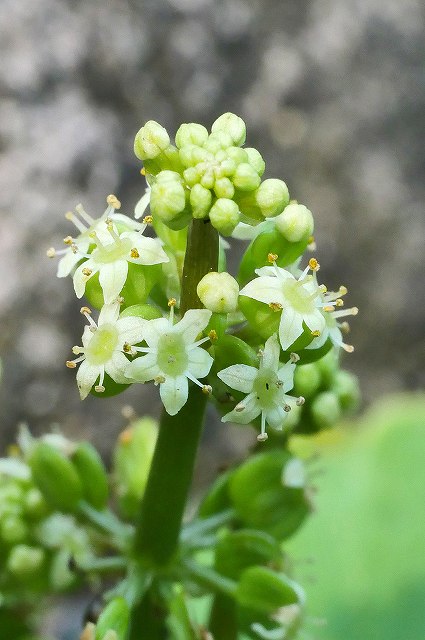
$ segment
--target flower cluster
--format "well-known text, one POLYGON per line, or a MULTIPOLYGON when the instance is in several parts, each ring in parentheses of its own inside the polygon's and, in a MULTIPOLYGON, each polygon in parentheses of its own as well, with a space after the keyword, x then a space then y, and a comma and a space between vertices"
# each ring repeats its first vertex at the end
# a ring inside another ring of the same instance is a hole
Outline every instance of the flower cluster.
POLYGON ((80 233, 65 238, 65 250, 49 249, 48 256, 60 255, 58 276, 72 275, 76 297, 87 296, 92 305, 100 310, 97 324, 87 306, 80 309, 88 322, 82 337, 82 345, 72 347, 76 358, 66 363, 69 368, 77 368, 77 382, 82 400, 92 391, 106 395, 124 390, 129 384, 154 382, 159 388, 161 400, 168 415, 175 416, 187 402, 191 384, 213 397, 223 414, 222 421, 249 424, 258 421, 260 442, 267 439, 266 425, 280 431, 285 423, 294 428, 295 421, 287 418, 292 408, 296 415, 305 398, 290 395, 298 367, 324 358, 329 351, 353 351, 341 336, 349 326, 339 318, 357 314, 357 308, 342 309, 346 287, 331 292, 317 280, 318 261, 311 257, 303 270, 299 265, 307 248, 313 248, 313 216, 305 206, 289 199, 286 183, 277 179, 262 179, 266 164, 257 150, 244 146, 247 131, 242 118, 227 112, 214 122, 209 133, 202 124, 192 123, 180 125, 173 145, 165 128, 151 120, 135 136, 135 153, 144 163, 143 171, 149 186, 136 207, 135 218, 142 218, 149 206, 150 212, 140 223, 117 212, 121 205, 115 196, 107 196, 107 209, 96 221, 78 204, 75 214, 66 214, 80 233), (201 273, 195 263, 214 253, 211 234, 204 247, 191 240, 187 227, 190 222, 204 233, 209 228, 213 233, 250 239, 236 278, 226 272, 224 250, 201 273), (152 225, 159 237, 145 237, 146 225, 152 225))

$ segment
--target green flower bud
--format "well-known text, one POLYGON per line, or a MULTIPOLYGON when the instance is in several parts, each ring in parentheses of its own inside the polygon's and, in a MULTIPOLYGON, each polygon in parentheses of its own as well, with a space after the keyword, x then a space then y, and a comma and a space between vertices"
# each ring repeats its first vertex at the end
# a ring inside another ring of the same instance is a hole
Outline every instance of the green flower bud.
POLYGON ((191 187, 195 186, 201 180, 202 176, 202 175, 195 166, 191 166, 184 170, 183 175, 185 181, 188 186, 191 187))
POLYGON ((170 145, 170 138, 165 128, 155 121, 150 120, 139 130, 135 137, 134 148, 135 155, 141 160, 154 159, 170 145))
POLYGON ((343 411, 353 411, 358 407, 360 399, 360 391, 358 381, 356 376, 349 372, 344 370, 339 370, 336 374, 334 381, 332 390, 338 397, 340 405, 343 411))
POLYGON ((157 437, 158 427, 156 422, 149 418, 142 418, 123 431, 120 435, 113 454, 113 475, 118 496, 120 508, 126 517, 133 517, 137 513, 140 501, 144 493, 153 454, 157 437))
POLYGON ((225 150, 229 158, 234 162, 236 166, 242 163, 249 163, 249 157, 247 152, 243 149, 238 147, 232 146, 225 150))
POLYGON ((242 572, 249 567, 255 565, 272 563, 275 565, 281 561, 282 555, 279 544, 273 537, 261 531, 244 529, 228 533, 224 537, 220 539, 216 547, 215 556, 215 568, 220 574, 235 580, 239 579, 242 572))
POLYGON ((187 144, 179 149, 179 157, 183 167, 188 168, 192 167, 197 164, 198 160, 197 159, 199 148, 197 145, 191 144, 187 144))
POLYGON ((11 574, 18 578, 26 578, 39 572, 44 562, 45 556, 43 549, 22 544, 20 544, 13 547, 7 560, 7 568, 11 574))
POLYGON ((321 377, 319 369, 314 363, 297 366, 294 375, 294 394, 306 397, 308 398, 313 396, 319 388, 321 383, 321 377))
POLYGON ((225 198, 232 199, 234 195, 235 190, 233 185, 230 179, 226 177, 221 177, 223 178, 216 179, 214 185, 214 191, 217 198, 225 198))
POLYGON ((76 510, 79 501, 83 496, 83 491, 80 479, 76 470, 69 459, 55 448, 45 442, 37 441, 30 453, 28 462, 31 469, 34 482, 43 495, 47 503, 54 509, 66 512, 72 512, 76 510))
POLYGON ((325 429, 334 425, 341 418, 341 407, 337 395, 334 393, 329 391, 321 393, 315 397, 311 404, 310 409, 312 417, 316 425, 320 429, 325 429))
POLYGON ((48 509, 45 501, 41 492, 37 488, 31 487, 25 496, 25 502, 24 504, 26 513, 33 518, 40 518, 46 515, 48 509))
POLYGON ((192 208, 192 212, 193 218, 205 218, 210 210, 212 202, 212 195, 210 190, 205 188, 200 184, 195 184, 192 188, 190 194, 190 203, 192 208))
POLYGON ((254 168, 248 163, 240 163, 236 168, 235 172, 233 176, 233 183, 236 188, 242 191, 253 191, 259 187, 261 180, 258 174, 254 168))
POLYGON ((221 198, 214 203, 209 214, 210 220, 213 226, 220 233, 225 236, 230 235, 238 223, 239 221, 239 212, 238 205, 232 200, 221 198))
POLYGON ((21 517, 14 515, 10 515, 2 520, 0 524, 0 536, 5 543, 12 544, 20 543, 26 539, 28 534, 28 529, 25 523, 21 517))
POLYGON ((264 217, 273 217, 280 213, 289 204, 289 192, 286 184, 284 181, 277 179, 267 179, 262 182, 255 194, 256 201, 264 217))
POLYGON ((176 145, 180 149, 188 144, 201 146, 205 143, 208 138, 208 133, 207 129, 203 126, 199 124, 195 123, 185 123, 180 126, 176 133, 175 139, 176 145))
POLYGON ((260 177, 262 176, 265 170, 265 162, 263 158, 256 148, 244 148, 244 150, 248 156, 248 160, 249 164, 253 167, 260 177))
POLYGON ((275 219, 276 228, 285 238, 291 242, 298 242, 304 239, 308 239, 312 234, 314 229, 314 220, 311 211, 303 205, 295 203, 290 203, 285 208, 283 212, 278 215, 275 219))
POLYGON ((77 447, 71 456, 71 461, 76 469, 82 485, 84 499, 96 509, 100 510, 104 509, 107 503, 109 490, 108 489, 108 480, 107 473, 102 460, 96 449, 88 442, 81 442, 77 447))
POLYGON ((100 615, 96 625, 95 640, 105 640, 105 636, 107 636, 108 632, 113 631, 116 633, 116 640, 126 640, 129 623, 130 611, 127 603, 125 599, 121 597, 115 597, 107 605, 100 615))
POLYGON ((186 203, 186 194, 179 174, 171 171, 163 171, 158 174, 156 182, 152 185, 151 192, 150 206, 153 217, 158 216, 163 222, 168 223, 185 209, 186 203))
POLYGON ((234 145, 240 146, 244 144, 246 137, 246 127, 243 120, 235 114, 229 112, 220 116, 213 124, 211 130, 214 134, 218 132, 225 132, 229 134, 234 145))
POLYGON ((203 148, 210 153, 215 154, 223 150, 225 150, 233 145, 233 141, 231 137, 227 132, 223 131, 218 131, 209 135, 208 140, 204 143, 203 148))
POLYGON ((296 588, 293 582, 284 575, 265 567, 256 566, 246 569, 242 575, 238 585, 237 594, 237 599, 240 605, 249 609, 267 614, 270 614, 287 605, 295 604, 299 602, 299 596, 296 588))
POLYGON ((235 311, 238 303, 239 289, 238 283, 229 273, 225 272, 220 273, 214 272, 209 272, 201 279, 197 286, 197 294, 203 305, 214 313, 229 313, 235 311))
POLYGON ((201 178, 200 182, 202 186, 208 189, 212 189, 214 185, 215 181, 215 174, 214 170, 212 166, 208 166, 204 172, 201 178))

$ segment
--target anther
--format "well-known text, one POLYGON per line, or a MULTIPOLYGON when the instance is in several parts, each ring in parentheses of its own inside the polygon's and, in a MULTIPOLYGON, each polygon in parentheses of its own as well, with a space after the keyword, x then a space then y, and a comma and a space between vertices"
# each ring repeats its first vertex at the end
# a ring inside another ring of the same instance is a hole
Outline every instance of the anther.
MULTIPOLYGON (((122 431, 119 435, 119 439, 120 443, 126 445, 130 444, 133 439, 133 429, 130 427, 122 431)), ((128 416, 123 416, 126 417, 128 416)))
POLYGON ((300 356, 298 354, 291 352, 290 355, 290 359, 291 363, 295 364, 296 363, 300 360, 300 356))
POLYGON ((84 348, 79 346, 73 346, 72 348, 72 352, 76 355, 78 355, 82 353, 84 353, 84 348))
POLYGON ((93 271, 90 269, 86 267, 82 269, 82 274, 87 277, 90 277, 92 275, 93 271))
POLYGON ((314 330, 316 331, 311 331, 311 335, 314 337, 319 337, 321 334, 322 333, 318 330, 314 330))
POLYGON ((268 262, 272 263, 276 262, 279 256, 277 255, 279 254, 269 253, 267 257, 268 262))
POLYGON ((144 167, 143 166, 140 170, 140 174, 143 176, 147 175, 146 174, 146 171, 144 167))
POLYGON ((340 329, 343 333, 348 334, 350 330, 350 326, 348 322, 346 321, 343 322, 339 324, 339 326, 340 329))
POLYGON ((237 412, 241 412, 245 410, 245 405, 244 405, 241 403, 240 403, 235 406, 235 411, 237 412))
POLYGON ((323 306, 323 311, 327 312, 331 312, 335 311, 335 309, 332 305, 328 305, 324 307, 323 306))
POLYGON ((132 248, 130 252, 131 257, 135 259, 139 258, 141 256, 136 248, 132 248))
POLYGON ((348 290, 344 285, 341 285, 339 288, 339 294, 342 296, 347 294, 348 290))
POLYGON ((217 332, 213 329, 209 331, 208 336, 211 342, 213 342, 217 341, 218 337, 217 332))
POLYGON ((71 369, 75 369, 77 365, 76 364, 74 361, 66 361, 65 366, 66 364, 66 367, 71 369))
POLYGON ((344 306, 344 301, 340 298, 339 298, 335 300, 335 306, 340 307, 344 306))
POLYGON ((92 312, 91 309, 85 306, 83 306, 82 308, 81 306, 80 312, 82 315, 86 315, 87 314, 91 315, 92 312))
POLYGON ((206 395, 211 395, 212 393, 212 387, 209 385, 203 385, 202 388, 202 392, 206 395))
POLYGON ((73 253, 76 254, 78 253, 78 246, 75 244, 71 244, 70 247, 73 253))
POLYGON ((119 296, 116 298, 116 302, 120 305, 122 305, 123 304, 125 300, 123 296, 119 296))
POLYGON ((257 436, 257 441, 260 442, 265 442, 268 438, 268 434, 266 433, 262 433, 258 435, 257 436))
POLYGON ((102 385, 96 385, 94 388, 97 393, 101 393, 105 392, 105 387, 102 385))
POLYGON ((143 223, 146 224, 152 224, 153 222, 153 217, 152 215, 148 215, 143 218, 143 223))
POLYGON ((320 269, 320 265, 317 260, 316 258, 311 258, 308 263, 311 270, 313 271, 317 271, 320 269))
POLYGON ((121 205, 121 203, 117 198, 115 195, 111 194, 107 196, 106 200, 107 204, 111 206, 115 209, 120 209, 121 205))
POLYGON ((270 302, 268 306, 272 311, 277 312, 281 310, 282 310, 283 306, 278 302, 270 302))
POLYGON ((68 245, 72 245, 74 243, 74 239, 70 236, 69 235, 63 239, 64 244, 68 245))
POLYGON ((291 406, 289 404, 285 404, 283 407, 284 411, 287 413, 289 413, 291 410, 291 406))
POLYGON ((168 300, 168 307, 170 307, 170 308, 175 306, 176 304, 176 299, 174 298, 172 298, 168 300))
POLYGON ((296 403, 297 406, 302 406, 305 402, 305 398, 302 396, 301 396, 297 398, 296 403))
POLYGON ((158 385, 165 382, 165 377, 161 375, 160 375, 155 378, 154 377, 154 382, 155 386, 159 386, 158 385))
POLYGON ((49 258, 54 258, 56 255, 56 250, 52 247, 46 251, 46 256, 49 258))
POLYGON ((126 353, 131 354, 132 352, 132 346, 127 342, 126 341, 123 345, 123 351, 126 353))

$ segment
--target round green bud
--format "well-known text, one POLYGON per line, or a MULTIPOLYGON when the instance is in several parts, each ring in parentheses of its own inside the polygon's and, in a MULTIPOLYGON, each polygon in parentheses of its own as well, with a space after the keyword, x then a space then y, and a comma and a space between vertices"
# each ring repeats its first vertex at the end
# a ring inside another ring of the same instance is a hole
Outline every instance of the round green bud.
POLYGON ((356 376, 349 372, 344 370, 340 370, 336 373, 333 385, 333 392, 337 394, 342 410, 346 411, 350 411, 357 408, 360 400, 360 391, 358 381, 356 376))
POLYGON ((33 487, 26 493, 25 499, 25 508, 26 512, 30 517, 37 518, 41 517, 45 515, 47 510, 47 506, 41 492, 37 488, 33 487))
POLYGON ((289 192, 286 184, 284 181, 277 179, 267 179, 262 182, 255 195, 256 201, 264 217, 273 217, 282 212, 282 210, 289 204, 289 192))
POLYGON ((229 158, 237 165, 241 163, 249 163, 249 157, 247 152, 243 149, 238 147, 232 146, 225 150, 229 158))
POLYGON ((187 168, 192 166, 197 163, 195 152, 199 147, 193 144, 187 144, 179 150, 179 157, 181 162, 183 166, 187 168))
POLYGON ((3 541, 10 544, 16 544, 23 541, 27 538, 28 532, 27 526, 23 520, 19 517, 15 515, 10 515, 2 520, 0 527, 0 535, 3 541))
POLYGON ((238 223, 239 221, 239 209, 236 203, 232 200, 221 198, 215 202, 210 211, 209 216, 211 222, 213 226, 220 233, 225 236, 230 235, 238 223))
POLYGON ((30 575, 34 574, 40 570, 44 562, 45 554, 42 548, 20 544, 15 546, 14 546, 9 555, 7 562, 7 568, 15 577, 24 578, 30 575))
POLYGON ((95 508, 99 510, 104 509, 107 503, 109 490, 107 473, 105 467, 101 458, 95 447, 88 442, 81 442, 77 447, 71 456, 71 461, 76 469, 82 485, 84 499, 95 508))
POLYGON ((157 217, 166 223, 173 220, 177 216, 184 210, 186 203, 186 197, 185 190, 182 184, 180 175, 171 171, 163 171, 158 174, 156 182, 152 185, 151 192, 150 206, 152 215, 157 217))
POLYGON ((214 313, 229 313, 233 312, 237 309, 239 292, 239 287, 237 282, 229 273, 225 272, 220 273, 214 272, 209 272, 201 279, 197 286, 197 294, 203 305, 208 309, 214 313))
POLYGON ((196 145, 201 146, 208 138, 208 133, 207 129, 203 126, 199 124, 195 123, 183 123, 179 128, 176 133, 175 140, 176 146, 180 149, 186 145, 196 145))
POLYGON ((217 132, 225 132, 229 134, 234 145, 240 146, 244 144, 246 137, 246 127, 244 121, 238 116, 232 113, 228 112, 219 117, 213 124, 211 130, 214 134, 217 132))
POLYGON ((341 416, 341 407, 337 395, 334 393, 329 391, 321 393, 315 397, 311 404, 311 413, 317 428, 324 429, 331 427, 338 421, 341 416))
POLYGON ((231 199, 234 195, 235 190, 233 185, 230 179, 226 177, 221 177, 223 178, 216 179, 214 185, 214 191, 218 199, 219 198, 226 198, 231 199))
POLYGON ((303 205, 296 203, 290 203, 284 208, 283 212, 278 215, 275 220, 276 227, 281 234, 290 242, 297 242, 305 238, 309 238, 312 234, 314 229, 314 223, 313 216, 310 210, 303 205))
POLYGON ((134 150, 135 154, 140 160, 153 159, 157 157, 163 151, 169 146, 170 142, 169 136, 165 128, 155 121, 150 120, 140 129, 136 135, 134 145, 134 150))
POLYGON ((259 176, 262 176, 265 170, 265 163, 260 153, 254 148, 245 148, 244 150, 248 156, 248 161, 251 166, 255 169, 259 176))
POLYGON ((208 189, 212 189, 214 185, 215 181, 215 175, 214 170, 212 166, 207 166, 207 167, 201 178, 200 182, 203 187, 208 189))
POLYGON ((321 383, 321 376, 318 367, 312 363, 310 364, 300 365, 296 367, 294 375, 294 389, 295 395, 300 395, 306 397, 311 397, 316 393, 321 383))
POLYGON ((233 176, 233 183, 236 188, 242 191, 253 191, 259 187, 261 180, 258 174, 251 164, 243 162, 238 165, 233 176))
POLYGON ((196 166, 191 166, 184 170, 183 175, 184 179, 186 183, 189 187, 192 187, 198 183, 202 177, 202 173, 198 170, 196 166))
POLYGON ((212 201, 212 195, 210 190, 205 188, 200 184, 195 184, 192 188, 190 194, 190 202, 192 209, 192 214, 194 218, 205 218, 210 210, 212 201))

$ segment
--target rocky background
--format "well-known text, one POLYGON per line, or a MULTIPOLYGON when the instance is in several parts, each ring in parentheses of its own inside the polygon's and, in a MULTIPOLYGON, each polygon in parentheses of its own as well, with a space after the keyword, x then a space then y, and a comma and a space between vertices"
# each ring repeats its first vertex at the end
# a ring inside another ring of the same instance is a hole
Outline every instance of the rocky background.
MULTIPOLYGON (((359 305, 361 312, 353 323, 352 338, 357 351, 344 362, 359 374, 366 403, 385 392, 421 387, 424 381, 423 289, 425 81, 423 53, 424 6, 421 0, 285 0, 157 0, 153 1, 94 0, 0 0, 0 323, 0 353, 5 367, 0 406, 3 441, 11 439, 18 421, 26 420, 37 431, 59 421, 70 435, 85 434, 106 450, 105 429, 115 434, 122 423, 121 405, 131 403, 139 412, 159 410, 159 401, 139 385, 117 399, 79 401, 73 373, 63 367, 71 346, 80 340, 83 324, 70 280, 55 279, 55 264, 45 258, 45 248, 57 245, 72 230, 62 214, 80 201, 96 216, 104 210, 105 195, 116 192, 130 214, 144 186, 132 151, 133 135, 147 119, 157 119, 172 133, 182 121, 198 121, 208 125, 223 111, 231 110, 245 117, 249 144, 260 148, 269 168, 266 175, 285 178, 293 195, 315 213, 317 244, 324 282, 337 287, 342 280, 350 289, 348 304, 359 305)), ((218 442, 226 448, 228 427, 219 429, 218 442)), ((242 436, 239 428, 233 440, 242 436)))

